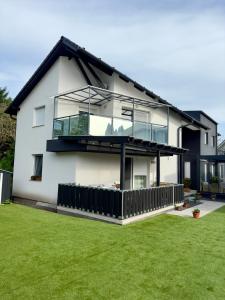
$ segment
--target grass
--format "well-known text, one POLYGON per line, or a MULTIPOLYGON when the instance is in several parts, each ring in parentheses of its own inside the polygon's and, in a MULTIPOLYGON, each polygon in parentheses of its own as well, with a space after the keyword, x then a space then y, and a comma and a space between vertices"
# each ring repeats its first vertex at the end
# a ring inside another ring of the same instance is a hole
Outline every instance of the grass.
POLYGON ((168 299, 225 299, 225 207, 199 220, 166 215, 162 215, 134 224, 123 227, 100 222, 60 215, 14 204, 0 206, 0 299, 61 299, 168 299))

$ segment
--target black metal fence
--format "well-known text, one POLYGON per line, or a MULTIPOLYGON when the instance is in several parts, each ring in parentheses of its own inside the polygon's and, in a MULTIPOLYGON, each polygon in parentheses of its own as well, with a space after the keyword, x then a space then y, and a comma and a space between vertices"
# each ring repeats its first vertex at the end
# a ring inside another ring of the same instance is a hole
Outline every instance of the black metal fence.
POLYGON ((133 190, 117 190, 93 187, 89 186, 83 186, 72 184, 59 184, 58 189, 58 196, 57 205, 66 207, 103 215, 119 219, 125 219, 137 215, 152 211, 182 202, 184 198, 183 185, 164 186, 145 189, 133 190))
POLYGON ((0 203, 4 203, 6 200, 10 200, 11 199, 12 191, 12 173, 4 170, 0 170, 0 203))

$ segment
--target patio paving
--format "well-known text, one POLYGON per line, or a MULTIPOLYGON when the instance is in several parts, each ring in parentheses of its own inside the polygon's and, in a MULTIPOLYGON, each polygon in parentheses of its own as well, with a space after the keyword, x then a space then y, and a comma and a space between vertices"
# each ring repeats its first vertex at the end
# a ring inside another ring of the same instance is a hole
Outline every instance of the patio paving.
POLYGON ((194 209, 199 208, 200 210, 200 217, 202 217, 216 210, 225 205, 225 203, 216 201, 204 200, 200 200, 201 204, 195 206, 181 211, 178 211, 174 209, 172 209, 166 212, 166 214, 177 215, 177 216, 188 217, 193 217, 192 213, 194 209))

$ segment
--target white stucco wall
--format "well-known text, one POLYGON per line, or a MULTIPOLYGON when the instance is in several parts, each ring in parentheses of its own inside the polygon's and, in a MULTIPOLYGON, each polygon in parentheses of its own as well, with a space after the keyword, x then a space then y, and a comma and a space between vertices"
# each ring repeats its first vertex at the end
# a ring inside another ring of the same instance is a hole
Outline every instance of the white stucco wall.
POLYGON ((73 153, 64 153, 58 154, 46 152, 46 141, 52 137, 53 102, 53 96, 57 94, 59 91, 61 61, 59 58, 49 71, 45 75, 28 96, 21 106, 17 116, 16 144, 15 151, 14 173, 13 182, 13 195, 19 197, 43 201, 55 203, 57 198, 57 188, 59 182, 73 182, 75 179, 75 161, 76 155, 73 153), (30 179, 33 174, 34 162, 33 154, 43 154, 43 162, 42 181, 32 181, 30 179), (45 106, 45 126, 32 127, 33 121, 33 112, 34 108, 43 105, 45 106))
POLYGON ((120 160, 118 155, 109 154, 87 153, 77 153, 76 156, 77 157, 76 164, 76 183, 83 185, 94 185, 103 184, 107 186, 110 186, 116 182, 120 182, 120 160))

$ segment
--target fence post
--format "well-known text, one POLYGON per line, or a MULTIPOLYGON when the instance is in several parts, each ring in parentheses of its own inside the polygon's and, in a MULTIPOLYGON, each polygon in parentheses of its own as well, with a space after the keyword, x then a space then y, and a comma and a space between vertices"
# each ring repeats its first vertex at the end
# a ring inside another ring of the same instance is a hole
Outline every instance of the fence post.
POLYGON ((124 217, 123 206, 124 192, 123 190, 121 191, 122 195, 122 208, 121 215, 122 221, 124 217))
POLYGON ((1 205, 2 195, 3 181, 3 173, 0 173, 0 203, 1 205))
POLYGON ((175 186, 173 184, 173 206, 175 206, 175 186))

